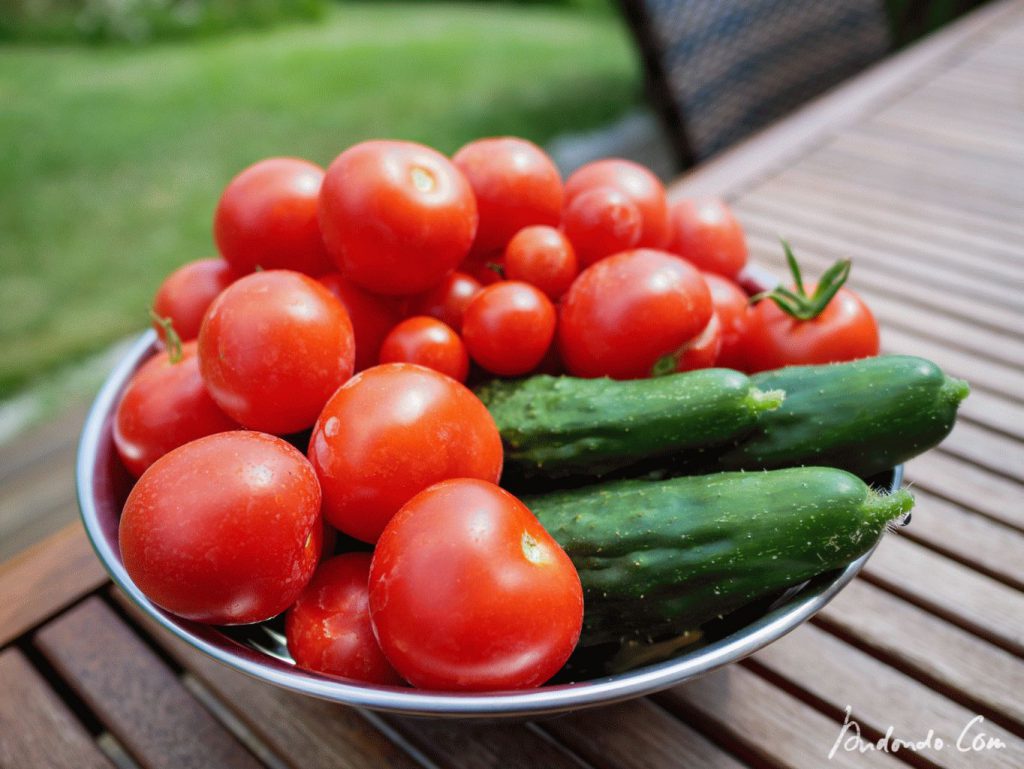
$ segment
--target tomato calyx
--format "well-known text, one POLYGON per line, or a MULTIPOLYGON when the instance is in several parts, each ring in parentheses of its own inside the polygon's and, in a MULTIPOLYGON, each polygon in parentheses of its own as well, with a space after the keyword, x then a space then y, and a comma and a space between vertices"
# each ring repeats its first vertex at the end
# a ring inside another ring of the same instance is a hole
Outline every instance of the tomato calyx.
POLYGON ((153 308, 149 308, 149 314, 153 322, 157 324, 163 332, 164 339, 168 352, 168 359, 171 364, 176 364, 183 358, 182 340, 174 328, 172 318, 168 316, 160 316, 153 308))
POLYGON ((491 271, 498 275, 502 279, 506 279, 505 266, 499 262, 488 261, 484 265, 486 269, 491 271))
POLYGON ((795 290, 780 286, 756 295, 750 299, 751 305, 766 299, 772 300, 785 313, 799 320, 806 321, 815 319, 821 314, 848 279, 851 268, 851 259, 841 259, 834 264, 823 274, 812 295, 808 295, 803 282, 801 271, 789 243, 782 239, 782 244, 790 270, 794 280, 795 290))

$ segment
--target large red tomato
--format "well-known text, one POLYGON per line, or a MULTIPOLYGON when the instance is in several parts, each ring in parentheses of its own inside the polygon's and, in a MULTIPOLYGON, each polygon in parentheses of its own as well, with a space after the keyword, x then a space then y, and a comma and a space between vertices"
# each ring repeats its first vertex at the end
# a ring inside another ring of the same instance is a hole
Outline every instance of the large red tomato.
POLYGON ((169 320, 175 332, 182 341, 193 340, 197 338, 204 314, 214 299, 239 276, 222 258, 199 259, 184 265, 167 276, 161 284, 153 300, 153 313, 159 320, 154 320, 154 325, 161 339, 166 341, 164 327, 160 321, 169 320))
POLYGON ((386 528, 375 550, 370 573, 370 612, 377 637, 391 664, 414 686, 438 690, 503 690, 539 686, 557 672, 572 653, 582 628, 583 598, 579 577, 570 559, 522 502, 494 484, 472 479, 458 479, 436 484, 407 502, 386 528))
POLYGON ((401 314, 393 298, 374 295, 368 292, 342 277, 339 273, 330 273, 318 279, 342 304, 348 313, 353 329, 355 348, 355 370, 359 371, 377 364, 381 345, 388 332, 401 320, 401 314))
POLYGON ((719 199, 681 199, 670 205, 669 213, 672 235, 668 250, 685 258, 703 271, 716 273, 733 280, 747 263, 748 253, 743 229, 728 206, 719 199))
POLYGON ((531 142, 515 137, 498 137, 478 140, 465 145, 453 157, 453 162, 468 179, 476 198, 480 220, 473 250, 476 254, 502 250, 514 234, 528 225, 558 225, 563 197, 562 183, 559 171, 547 154, 531 142))
POLYGON ((527 373, 540 364, 551 345, 555 333, 557 314, 553 305, 546 295, 536 287, 519 281, 502 281, 483 288, 467 306, 464 316, 462 334, 470 356, 482 367, 493 373, 504 376, 515 376, 527 373))
POLYGON ((650 249, 638 249, 611 256, 586 269, 577 279, 562 300, 558 329, 559 348, 567 370, 573 375, 586 377, 609 376, 619 379, 641 378, 650 375, 656 362, 664 356, 678 350, 705 328, 712 315, 712 304, 709 290, 699 271, 674 255, 650 249))
POLYGON ((288 649, 298 666, 309 670, 375 684, 400 685, 404 683, 385 657, 373 633, 368 606, 368 583, 371 560, 370 553, 352 552, 335 557, 323 562, 287 614, 285 628, 288 649))
POLYGON ((744 370, 746 365, 744 359, 745 338, 750 316, 749 297, 735 282, 714 273, 704 272, 703 275, 710 290, 715 313, 721 323, 721 347, 715 365, 720 367, 744 370))
POLYGON ((176 615, 195 621, 216 624, 242 624, 267 620, 290 607, 313 574, 320 555, 323 530, 320 517, 321 494, 314 472, 302 454, 283 440, 258 432, 235 431, 204 437, 173 450, 154 463, 137 482, 126 501, 119 528, 120 553, 129 576, 151 601, 176 615))
POLYGON ((132 475, 138 477, 155 461, 173 449, 201 437, 238 428, 238 424, 221 411, 207 391, 200 375, 196 341, 182 345, 179 358, 176 350, 160 352, 145 363, 131 379, 118 404, 113 427, 113 440, 122 462, 132 475))
POLYGON ((492 417, 479 399, 463 385, 438 372, 414 364, 396 363, 380 365, 356 375, 329 400, 314 427, 308 453, 324 491, 324 516, 340 531, 367 542, 375 542, 391 517, 411 497, 434 482, 456 477, 479 478, 494 482, 500 477, 503 453, 500 436, 492 417))
POLYGON ((278 434, 292 433, 310 427, 331 394, 352 375, 355 349, 352 326, 345 308, 326 288, 310 277, 292 271, 278 270, 254 273, 240 279, 222 293, 210 307, 199 336, 200 371, 212 397, 227 414, 247 428, 278 434))
POLYGON ((317 221, 318 196, 324 175, 323 168, 298 158, 277 157, 260 161, 244 170, 229 183, 217 206, 214 222, 214 235, 220 254, 242 275, 257 269, 289 269, 312 275, 324 274, 332 265, 324 246, 317 221))
POLYGON ((337 157, 328 169, 320 194, 319 221, 327 247, 343 275, 371 292, 388 295, 407 295, 422 292, 436 285, 467 256, 477 229, 478 215, 472 188, 459 170, 447 158, 429 147, 409 142, 389 141, 368 141, 353 146, 337 157))
POLYGON ((663 248, 668 242, 670 234, 665 189, 659 179, 646 168, 634 162, 622 159, 608 158, 586 164, 571 175, 565 185, 566 205, 570 205, 577 195, 587 190, 609 186, 617 189, 626 194, 638 208, 643 222, 642 233, 636 245, 640 247, 663 248))

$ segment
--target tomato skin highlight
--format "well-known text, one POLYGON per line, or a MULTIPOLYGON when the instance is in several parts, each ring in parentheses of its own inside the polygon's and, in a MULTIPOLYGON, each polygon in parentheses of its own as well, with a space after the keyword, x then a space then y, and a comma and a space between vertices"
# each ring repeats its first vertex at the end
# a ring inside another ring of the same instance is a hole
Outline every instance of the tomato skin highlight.
POLYGON ((722 200, 711 198, 677 200, 670 207, 671 241, 666 249, 685 258, 703 271, 714 273, 733 280, 747 263, 748 253, 744 231, 729 207, 722 200))
POLYGON ((355 347, 354 371, 359 371, 377 364, 382 343, 389 332, 401 320, 401 313, 391 298, 377 296, 366 291, 344 278, 338 273, 330 273, 319 278, 319 282, 333 294, 345 308, 352 324, 355 347))
MULTIPOLYGON (((464 272, 456 271, 451 273, 436 287, 414 299, 410 304, 412 315, 425 315, 439 319, 457 332, 461 331, 463 315, 465 308, 482 287, 481 281, 464 272)), ((491 270, 493 277, 499 277, 491 270)))
POLYGON ((562 181, 559 171, 549 156, 540 148, 531 142, 516 137, 495 137, 473 141, 462 147, 453 157, 453 162, 467 178, 476 198, 480 222, 472 249, 474 253, 486 253, 503 250, 515 233, 529 225, 558 225, 563 201, 562 181))
POLYGON ((560 669, 574 649, 582 627, 583 597, 580 581, 572 562, 524 505, 505 490, 481 480, 455 479, 434 485, 411 499, 385 528, 374 553, 370 575, 370 613, 377 638, 390 662, 414 686, 437 690, 487 691, 528 688, 544 683, 560 669))
POLYGON ((126 501, 119 528, 120 553, 129 576, 149 599, 162 608, 186 619, 213 624, 244 624, 268 620, 290 607, 312 575, 321 553, 320 491, 315 474, 301 453, 281 439, 255 431, 231 431, 201 438, 171 451, 152 465, 137 482, 126 501))
POLYGON ((197 343, 193 341, 182 345, 181 359, 171 364, 168 351, 160 352, 146 362, 133 376, 121 397, 115 415, 112 438, 122 463, 134 477, 138 477, 155 461, 170 451, 193 440, 212 434, 238 429, 239 425, 222 412, 210 396, 201 378, 197 353, 197 343))
MULTIPOLYGON (((197 339, 202 320, 208 307, 219 294, 239 277, 238 273, 221 258, 210 258, 189 262, 169 274, 160 285, 153 300, 153 312, 161 318, 169 318, 175 331, 183 342, 197 339)), ((166 342, 164 329, 159 323, 153 322, 161 341, 166 342)))
MULTIPOLYGON (((747 368, 751 373, 795 365, 802 365, 849 361, 878 355, 880 342, 877 322, 867 305, 850 289, 841 287, 819 316, 810 320, 799 320, 785 313, 771 300, 762 300, 752 308, 744 346, 747 368)), ((813 293, 814 285, 808 287, 808 291, 813 293)))
POLYGON ((750 316, 749 298, 742 288, 730 280, 714 273, 704 272, 703 276, 710 290, 715 313, 718 317, 721 324, 721 346, 715 366, 745 371, 745 339, 750 316))
POLYGON ((552 301, 556 301, 568 290, 579 271, 578 261, 571 242, 559 229, 546 226, 532 226, 520 230, 509 242, 506 248, 504 258, 506 277, 510 280, 516 280, 529 283, 544 292, 552 301))
POLYGON ((491 372, 503 376, 514 376, 527 373, 539 365, 550 347, 555 333, 557 318, 556 310, 546 295, 534 286, 518 281, 504 281, 485 287, 467 306, 463 321, 463 338, 470 355, 479 365, 491 372))
POLYGON ((565 199, 567 208, 580 193, 600 187, 612 187, 625 194, 636 205, 642 220, 641 234, 635 243, 624 247, 664 248, 668 242, 670 233, 665 189, 659 179, 647 168, 631 161, 614 158, 607 158, 586 164, 571 175, 565 184, 565 199))
POLYGON ((713 314, 710 291, 700 272, 683 260, 669 253, 650 249, 637 249, 608 257, 583 271, 562 300, 558 328, 559 349, 567 370, 574 376, 589 377, 608 376, 618 379, 642 378, 650 375, 655 363, 664 356, 675 352, 704 329, 713 314))
POLYGON ((467 387, 440 373, 414 364, 395 363, 378 365, 356 375, 331 397, 314 427, 309 445, 309 457, 321 483, 324 496, 323 513, 330 524, 344 533, 366 542, 375 542, 388 521, 412 496, 433 483, 453 477, 471 477, 496 482, 501 474, 503 451, 498 429, 483 403, 467 387))
POLYGON ((404 362, 418 364, 437 371, 461 382, 465 382, 469 369, 469 357, 462 339, 448 326, 435 318, 424 316, 413 316, 396 325, 385 339, 380 352, 380 363, 404 362))
POLYGON ((274 270, 255 273, 241 278, 221 294, 210 307, 199 335, 200 369, 208 391, 223 411, 247 428, 277 434, 293 433, 311 426, 330 395, 353 374, 355 348, 352 326, 345 308, 326 288, 310 277, 292 271, 274 270))
POLYGON ((230 182, 220 198, 214 217, 214 236, 219 252, 239 274, 248 274, 257 269, 290 269, 314 276, 328 272, 332 265, 322 239, 317 219, 318 198, 325 171, 318 165, 298 158, 276 157, 260 161, 242 171, 230 182))
POLYGON ((354 552, 334 557, 322 562, 286 616, 285 630, 288 649, 298 666, 308 670, 374 684, 400 686, 405 683, 385 657, 373 633, 368 606, 368 585, 371 557, 370 553, 354 552))
POLYGON ((342 275, 367 290, 377 294, 403 296, 424 292, 439 283, 468 253, 477 230, 478 212, 472 189, 460 171, 444 156, 428 147, 410 142, 388 141, 368 141, 353 146, 337 157, 328 168, 321 190, 318 215, 326 246, 342 275))

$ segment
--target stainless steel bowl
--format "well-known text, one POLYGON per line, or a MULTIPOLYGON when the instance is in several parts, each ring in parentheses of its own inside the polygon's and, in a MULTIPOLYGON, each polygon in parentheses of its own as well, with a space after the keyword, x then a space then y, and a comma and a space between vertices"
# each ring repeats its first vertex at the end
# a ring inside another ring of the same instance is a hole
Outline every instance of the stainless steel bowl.
MULTIPOLYGON (((348 705, 409 715, 462 718, 522 718, 604 705, 666 689, 746 657, 797 627, 827 604, 860 570, 871 555, 870 551, 842 570, 822 575, 783 596, 754 616, 740 615, 744 622, 709 643, 690 649, 669 660, 624 673, 521 691, 480 694, 455 694, 414 689, 366 685, 323 676, 296 668, 288 655, 278 621, 233 628, 222 628, 198 624, 173 616, 151 603, 128 576, 119 554, 117 533, 120 511, 133 481, 118 460, 112 441, 112 421, 120 395, 134 371, 153 353, 156 336, 151 330, 141 336, 105 382, 88 415, 80 441, 76 471, 78 496, 83 524, 95 550, 113 580, 144 612, 180 639, 221 662, 255 678, 297 692, 348 705)), ((902 478, 902 467, 896 467, 888 484, 898 489, 902 478)))

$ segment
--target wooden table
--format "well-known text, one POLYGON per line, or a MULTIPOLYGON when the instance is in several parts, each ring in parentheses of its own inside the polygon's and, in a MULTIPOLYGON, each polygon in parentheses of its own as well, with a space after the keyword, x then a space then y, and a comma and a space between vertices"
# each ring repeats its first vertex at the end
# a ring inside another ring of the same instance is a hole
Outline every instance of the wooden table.
MULTIPOLYGON (((789 238, 806 264, 819 270, 841 255, 854 257, 853 284, 878 312, 886 350, 922 354, 973 384, 959 424, 943 447, 909 464, 908 476, 920 503, 910 528, 886 538, 862 575, 816 619, 747 661, 648 699, 534 724, 464 725, 378 716, 295 696, 249 680, 183 647, 133 612, 112 591, 76 524, 0 566, 0 767, 418 767, 769 767, 877 766, 1024 767, 1024 452, 1024 349, 1021 296, 1024 285, 1024 1, 992 5, 868 73, 678 182, 673 193, 722 193, 737 206, 757 262, 781 270, 778 234, 789 238), (892 726, 896 737, 917 742, 933 731, 945 748, 862 754, 840 750, 829 760, 847 705, 870 741, 892 726), (1006 747, 968 753, 956 749, 956 739, 971 722, 970 732, 1000 739, 1006 747)), ((4 504, 35 489, 55 505, 70 488, 51 479, 70 459, 69 441, 54 440, 26 456, 3 452, 4 504)))

